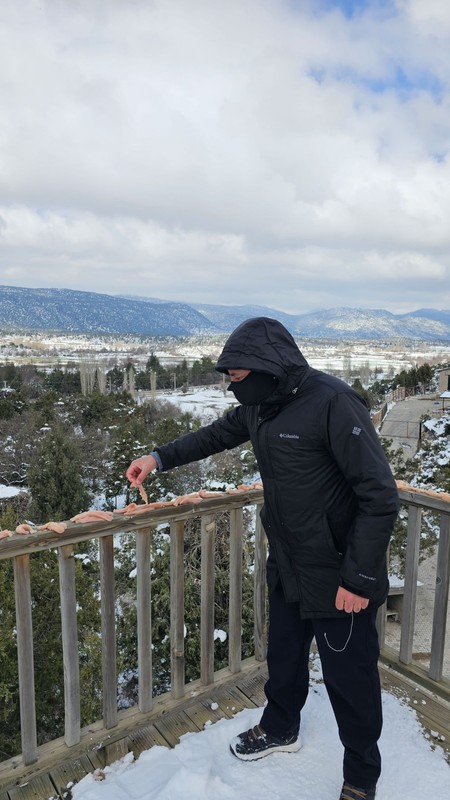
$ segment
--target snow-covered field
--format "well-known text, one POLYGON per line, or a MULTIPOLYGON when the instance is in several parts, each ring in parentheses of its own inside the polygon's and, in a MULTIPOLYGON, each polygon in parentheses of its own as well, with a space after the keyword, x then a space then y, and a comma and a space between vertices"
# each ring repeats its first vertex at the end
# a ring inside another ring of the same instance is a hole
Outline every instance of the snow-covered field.
POLYGON ((0 483, 0 498, 8 498, 16 496, 23 490, 19 487, 13 486, 8 486, 0 483))
MULTIPOLYGON (((108 336, 66 335, 31 333, 22 335, 0 334, 0 346, 4 361, 17 364, 34 363, 43 366, 60 366, 62 361, 76 365, 87 358, 110 368, 114 362, 123 366, 131 359, 138 369, 144 369, 150 352, 158 357, 162 365, 167 367, 186 359, 189 365, 207 355, 215 361, 219 355, 227 336, 212 337, 208 336, 166 340, 108 336)), ((383 373, 398 372, 424 362, 433 363, 447 361, 450 357, 450 345, 431 342, 396 342, 369 340, 323 342, 296 337, 297 343, 312 367, 327 370, 347 370, 350 364, 354 368, 368 366, 372 371, 376 368, 383 373)))
POLYGON ((157 400, 164 401, 168 401, 179 407, 183 413, 188 412, 199 418, 204 422, 212 421, 225 412, 232 406, 237 405, 237 402, 232 392, 226 390, 228 382, 219 388, 213 386, 203 387, 197 387, 184 393, 181 390, 177 391, 157 392, 157 400))
MULTIPOLYGON (((97 781, 90 774, 72 789, 73 800, 213 800, 337 800, 342 782, 342 747, 339 741, 335 722, 323 683, 317 683, 313 687, 302 715, 302 749, 296 754, 276 754, 255 762, 240 762, 230 753, 229 742, 235 735, 259 722, 261 709, 244 710, 230 720, 221 720, 205 727, 202 732, 184 735, 179 744, 172 750, 158 746, 146 751, 134 763, 132 753, 104 770, 105 780, 97 781)), ((450 768, 440 748, 433 749, 423 732, 414 711, 392 695, 383 692, 383 702, 385 723, 380 745, 383 761, 383 772, 378 785, 377 800, 448 800, 450 796, 450 768)))

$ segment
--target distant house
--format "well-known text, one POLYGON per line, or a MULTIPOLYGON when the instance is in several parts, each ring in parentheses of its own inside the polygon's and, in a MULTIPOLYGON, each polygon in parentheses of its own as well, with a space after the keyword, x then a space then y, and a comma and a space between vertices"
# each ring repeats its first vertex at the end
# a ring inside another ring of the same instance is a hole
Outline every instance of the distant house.
POLYGON ((446 392, 450 392, 450 367, 444 369, 439 372, 439 379, 438 390, 440 394, 446 392))
POLYGON ((440 371, 439 376, 439 382, 438 386, 439 396, 442 400, 442 412, 443 412, 450 407, 450 367, 444 369, 440 371))

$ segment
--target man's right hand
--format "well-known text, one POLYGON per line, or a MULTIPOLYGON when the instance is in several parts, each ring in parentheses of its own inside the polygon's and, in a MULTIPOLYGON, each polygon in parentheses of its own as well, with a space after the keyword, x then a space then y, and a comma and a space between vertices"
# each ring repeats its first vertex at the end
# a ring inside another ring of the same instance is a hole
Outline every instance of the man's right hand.
POLYGON ((153 471, 157 469, 157 463, 155 459, 151 454, 134 460, 127 469, 126 474, 127 479, 130 481, 131 485, 136 487, 142 484, 146 477, 153 471))

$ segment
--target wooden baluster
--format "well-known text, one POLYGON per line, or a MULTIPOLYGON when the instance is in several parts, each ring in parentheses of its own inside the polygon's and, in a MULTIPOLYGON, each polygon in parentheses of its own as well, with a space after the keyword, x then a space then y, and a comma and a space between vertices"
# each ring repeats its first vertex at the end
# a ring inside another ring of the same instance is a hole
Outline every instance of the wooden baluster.
POLYGON ((259 513, 261 509, 262 505, 258 504, 256 508, 255 556, 254 585, 254 628, 255 650, 255 659, 258 661, 265 661, 267 650, 266 598, 266 564, 267 550, 266 537, 261 522, 259 513))
POLYGON ((137 619, 138 653, 139 697, 139 710, 144 713, 150 711, 153 705, 152 694, 152 636, 151 593, 151 544, 152 528, 147 528, 138 531, 136 541, 137 585, 137 619))
POLYGON ((436 584, 434 608, 432 634, 431 654, 429 674, 433 680, 438 681, 442 680, 448 606, 450 574, 450 516, 441 514, 440 529, 436 574, 436 584))
MULTIPOLYGON (((376 625, 378 636, 380 648, 381 650, 385 642, 386 622, 386 617, 388 601, 388 597, 384 602, 378 609, 376 620, 376 625)), ((386 555, 386 560, 387 570, 389 574, 389 571, 390 558, 389 553, 390 549, 388 547, 386 555)))
POLYGON ((402 618, 399 660, 406 664, 411 663, 412 655, 414 632, 417 591, 418 567, 420 547, 420 539, 422 515, 422 509, 409 504, 408 513, 407 542, 406 552, 405 579, 402 618))
POLYGON ((241 669, 242 641, 242 580, 243 566, 242 562, 243 540, 243 513, 241 508, 230 511, 230 572, 229 595, 229 666, 231 673, 238 673, 241 669))
POLYGON ((78 637, 76 599, 74 550, 73 545, 66 545, 58 548, 61 607, 62 641, 64 676, 65 717, 65 743, 69 747, 80 742, 80 687, 78 637))
POLYGON ((26 765, 34 763, 37 759, 37 745, 34 674, 33 641, 30 571, 30 561, 28 555, 21 555, 14 558, 15 594, 19 686, 22 751, 23 760, 26 765))
POLYGON ((214 601, 215 539, 216 521, 214 516, 202 516, 201 523, 201 681, 204 685, 213 683, 214 677, 214 601))
POLYGON ((102 658, 103 690, 103 715, 104 727, 108 729, 117 725, 117 683, 116 650, 115 605, 114 543, 114 538, 111 534, 100 539, 100 571, 101 605, 102 658))
POLYGON ((185 526, 183 521, 171 522, 170 529, 171 548, 170 557, 170 627, 171 649, 171 666, 172 696, 177 699, 183 697, 185 692, 185 661, 184 638, 184 534, 185 526))

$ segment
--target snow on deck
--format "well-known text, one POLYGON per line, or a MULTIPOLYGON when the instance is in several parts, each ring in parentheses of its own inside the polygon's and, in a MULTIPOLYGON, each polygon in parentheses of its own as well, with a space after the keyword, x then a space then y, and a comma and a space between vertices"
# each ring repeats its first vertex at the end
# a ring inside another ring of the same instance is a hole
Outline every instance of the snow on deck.
MULTIPOLYGON (((259 722, 261 709, 244 710, 230 720, 223 719, 206 727, 202 732, 185 735, 174 749, 157 746, 143 753, 135 762, 132 753, 104 770, 105 780, 98 782, 89 774, 72 789, 74 800, 196 800, 301 800, 338 800, 342 780, 342 749, 325 687, 319 683, 314 685, 302 715, 302 749, 296 754, 276 754, 255 762, 240 762, 230 753, 229 742, 235 735, 259 722)), ((383 773, 378 785, 377 800, 450 800, 450 768, 440 748, 433 749, 423 732, 414 711, 391 694, 383 691, 384 729, 380 744, 383 761, 383 773)))

